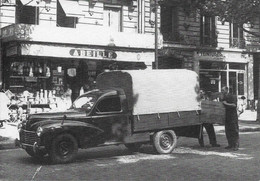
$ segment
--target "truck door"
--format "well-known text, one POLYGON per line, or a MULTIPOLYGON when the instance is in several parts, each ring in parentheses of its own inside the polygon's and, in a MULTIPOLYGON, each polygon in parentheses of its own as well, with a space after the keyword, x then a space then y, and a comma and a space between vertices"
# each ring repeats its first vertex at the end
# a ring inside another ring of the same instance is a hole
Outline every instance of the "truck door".
POLYGON ((123 141, 126 135, 128 135, 129 129, 128 121, 128 117, 126 113, 125 114, 122 108, 122 103, 119 96, 112 96, 110 97, 105 97, 98 101, 98 102, 94 109, 93 120, 94 124, 103 130, 104 130, 104 134, 103 135, 105 139, 105 141, 114 141, 118 142, 123 141))

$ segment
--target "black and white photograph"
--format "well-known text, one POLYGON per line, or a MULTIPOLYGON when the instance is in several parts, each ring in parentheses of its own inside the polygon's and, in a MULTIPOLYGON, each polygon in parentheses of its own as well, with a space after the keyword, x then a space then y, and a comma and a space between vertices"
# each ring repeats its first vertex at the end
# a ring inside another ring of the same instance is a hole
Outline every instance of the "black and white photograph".
POLYGON ((260 149, 260 105, 260 0, 0 0, 0 181, 183 181, 260 181, 260 149))

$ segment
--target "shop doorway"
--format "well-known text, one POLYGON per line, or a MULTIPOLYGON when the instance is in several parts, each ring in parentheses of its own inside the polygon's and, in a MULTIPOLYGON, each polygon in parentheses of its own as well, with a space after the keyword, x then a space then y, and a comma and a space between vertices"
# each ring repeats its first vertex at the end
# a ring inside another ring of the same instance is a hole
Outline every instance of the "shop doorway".
POLYGON ((245 94, 244 89, 244 74, 245 73, 236 71, 234 72, 229 72, 229 83, 230 93, 240 96, 243 96, 245 94))

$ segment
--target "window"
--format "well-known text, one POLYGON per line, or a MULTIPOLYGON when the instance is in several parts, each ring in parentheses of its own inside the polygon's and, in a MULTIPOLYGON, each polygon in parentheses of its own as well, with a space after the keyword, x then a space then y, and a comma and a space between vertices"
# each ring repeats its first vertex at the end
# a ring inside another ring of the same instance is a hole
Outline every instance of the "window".
POLYGON ((216 34, 215 36, 216 30, 215 21, 215 17, 213 16, 202 15, 200 19, 200 29, 201 41, 201 45, 213 46, 216 47, 216 34))
MULTIPOLYGON (((57 26, 61 27, 65 27, 76 28, 76 25, 78 21, 78 17, 68 16, 64 10, 61 5, 61 2, 65 4, 65 2, 63 1, 57 1, 57 26)), ((80 11, 79 9, 78 11, 80 11)))
POLYGON ((104 20, 104 26, 108 27, 112 30, 117 31, 122 31, 122 27, 121 12, 121 8, 120 8, 116 6, 105 6, 104 9, 104 17, 103 22, 104 20))
POLYGON ((237 24, 231 23, 230 24, 230 47, 233 48, 244 48, 245 46, 245 42, 243 34, 243 30, 240 28, 239 28, 237 24))
POLYGON ((161 7, 161 31, 163 35, 164 40, 167 41, 179 41, 179 31, 178 27, 179 23, 178 18, 178 12, 177 7, 173 6, 169 6, 163 5, 161 7))
POLYGON ((100 101, 96 108, 98 113, 107 112, 117 112, 121 111, 121 107, 120 98, 118 97, 109 97, 111 98, 106 98, 100 101))
POLYGON ((16 13, 16 23, 21 24, 39 24, 39 15, 38 17, 39 12, 39 8, 34 6, 29 6, 25 5, 19 0, 17 0, 16 13))

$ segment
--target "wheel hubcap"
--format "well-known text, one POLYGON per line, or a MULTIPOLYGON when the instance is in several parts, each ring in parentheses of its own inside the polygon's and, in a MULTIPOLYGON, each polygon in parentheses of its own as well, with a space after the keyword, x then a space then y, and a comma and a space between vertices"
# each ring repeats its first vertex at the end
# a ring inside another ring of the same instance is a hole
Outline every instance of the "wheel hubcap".
POLYGON ((169 149, 172 145, 173 144, 173 140, 172 137, 167 134, 163 134, 160 138, 160 142, 161 148, 165 149, 165 150, 169 149))
POLYGON ((68 142, 64 142, 64 141, 60 143, 59 146, 59 152, 60 152, 62 156, 66 156, 69 152, 70 151, 69 147, 69 143, 68 142))

